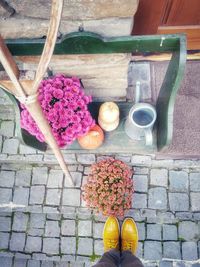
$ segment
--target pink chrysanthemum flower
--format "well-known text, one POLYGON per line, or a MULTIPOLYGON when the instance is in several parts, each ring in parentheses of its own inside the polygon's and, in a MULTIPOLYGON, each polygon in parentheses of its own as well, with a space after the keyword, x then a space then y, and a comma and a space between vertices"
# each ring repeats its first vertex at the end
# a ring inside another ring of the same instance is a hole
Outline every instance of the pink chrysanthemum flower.
POLYGON ((133 187, 132 172, 130 168, 124 162, 111 158, 109 158, 92 165, 91 172, 88 177, 87 182, 82 188, 82 197, 86 204, 86 206, 92 208, 96 213, 101 212, 105 216, 113 215, 114 216, 123 217, 125 213, 131 208, 132 201, 133 187))
MULTIPOLYGON (((70 144, 78 137, 88 132, 90 128, 94 126, 95 122, 92 117, 88 110, 88 105, 92 100, 91 96, 86 96, 83 90, 80 80, 76 77, 69 78, 63 75, 59 74, 58 75, 42 81, 40 85, 38 90, 39 94, 38 99, 40 103, 43 110, 44 114, 50 125, 52 129, 52 132, 57 142, 60 147, 70 144)), ((44 142, 45 140, 43 135, 40 131, 35 122, 26 109, 24 105, 21 105, 21 127, 27 130, 31 134, 35 136, 39 141, 44 142)))

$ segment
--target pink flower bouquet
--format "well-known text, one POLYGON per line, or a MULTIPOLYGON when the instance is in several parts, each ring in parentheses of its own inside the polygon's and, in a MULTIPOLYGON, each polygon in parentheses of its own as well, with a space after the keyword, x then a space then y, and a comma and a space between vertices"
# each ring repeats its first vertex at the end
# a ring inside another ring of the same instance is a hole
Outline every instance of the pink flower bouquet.
MULTIPOLYGON (((91 96, 86 96, 83 90, 83 88, 79 79, 75 77, 69 78, 62 75, 58 75, 42 81, 39 87, 39 94, 38 99, 40 103, 44 113, 52 129, 52 132, 59 146, 62 147, 66 145, 71 144, 76 138, 86 134, 89 130, 95 123, 88 109, 88 104, 92 101, 91 96)), ((21 113, 21 127, 28 131, 31 134, 35 136, 39 141, 44 142, 45 140, 43 135, 40 131, 35 122, 27 110, 24 105, 21 105, 22 110, 21 113)))
POLYGON ((96 164, 93 164, 91 168, 91 172, 88 177, 87 183, 82 187, 82 199, 86 202, 86 206, 91 208, 98 213, 101 212, 105 216, 111 215, 116 216, 123 217, 125 212, 131 208, 133 189, 132 171, 126 164, 119 160, 116 160, 112 158, 107 159, 103 160, 96 164))

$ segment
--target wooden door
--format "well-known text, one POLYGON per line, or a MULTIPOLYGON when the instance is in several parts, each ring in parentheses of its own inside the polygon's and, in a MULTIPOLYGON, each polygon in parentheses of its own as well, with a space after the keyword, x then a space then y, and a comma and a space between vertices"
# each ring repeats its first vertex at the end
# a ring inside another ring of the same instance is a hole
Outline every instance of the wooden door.
POLYGON ((188 41, 188 50, 200 50, 200 0, 140 0, 139 6, 134 18, 134 26, 132 32, 133 35, 154 34, 184 33, 186 33, 188 41))

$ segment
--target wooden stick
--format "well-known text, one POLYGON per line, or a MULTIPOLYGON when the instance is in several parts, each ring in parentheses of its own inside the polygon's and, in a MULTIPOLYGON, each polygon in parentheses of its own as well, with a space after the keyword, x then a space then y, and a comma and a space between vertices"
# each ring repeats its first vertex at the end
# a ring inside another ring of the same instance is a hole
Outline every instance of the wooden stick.
POLYGON ((62 14, 63 0, 52 0, 52 4, 51 15, 50 24, 48 29, 47 38, 45 44, 39 63, 36 73, 35 80, 32 90, 33 93, 37 92, 38 87, 46 71, 51 59, 55 45, 57 37, 58 30, 62 14))
POLYGON ((26 95, 18 80, 19 78, 19 70, 17 65, 12 56, 3 39, 1 35, 0 36, 0 60, 4 68, 8 74, 11 80, 15 86, 18 95, 23 96, 25 97, 26 95))
POLYGON ((29 112, 37 124, 39 128, 43 134, 45 138, 45 140, 49 145, 54 153, 63 171, 71 186, 74 186, 74 184, 71 176, 65 163, 64 158, 58 146, 52 133, 51 128, 48 122, 45 117, 41 107, 38 101, 38 99, 36 102, 29 104, 26 105, 26 107, 29 112))
POLYGON ((22 99, 22 103, 25 104, 28 110, 40 129, 44 136, 46 141, 52 149, 58 161, 70 184, 70 185, 74 185, 72 178, 65 163, 64 158, 55 140, 50 127, 44 115, 36 96, 33 101, 30 101, 32 94, 37 92, 39 84, 44 75, 50 61, 54 48, 57 36, 58 29, 62 12, 63 0, 52 0, 52 15, 48 32, 48 34, 44 49, 39 63, 38 68, 36 75, 36 79, 34 83, 32 93, 28 97, 26 94, 18 79, 18 68, 2 38, 0 44, 0 58, 4 67, 8 74, 15 87, 17 94, 20 98, 20 102, 22 99))

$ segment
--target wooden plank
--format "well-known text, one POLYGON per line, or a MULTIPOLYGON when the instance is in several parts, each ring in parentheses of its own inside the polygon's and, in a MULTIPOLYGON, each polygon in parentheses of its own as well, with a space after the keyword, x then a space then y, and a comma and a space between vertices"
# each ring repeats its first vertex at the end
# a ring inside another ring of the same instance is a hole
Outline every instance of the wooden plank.
POLYGON ((200 4, 199 0, 189 0, 191 1, 185 0, 170 0, 166 1, 170 3, 170 5, 169 10, 165 16, 166 10, 164 7, 163 12, 163 17, 165 17, 165 19, 161 22, 160 26, 175 26, 194 25, 199 25, 200 19, 199 21, 200 15, 200 4))
POLYGON ((170 34, 185 33, 187 37, 187 50, 199 50, 200 48, 200 25, 189 25, 185 26, 160 26, 158 29, 157 33, 160 34, 170 34))
POLYGON ((134 17, 134 23, 132 33, 132 35, 155 34, 160 23, 163 8, 165 5, 165 1, 163 0, 153 0, 155 1, 147 0, 140 0, 139 4, 138 9, 134 17))
MULTIPOLYGON (((151 53, 153 54, 148 55, 142 54, 144 55, 132 55, 132 60, 135 61, 169 61, 171 58, 172 54, 170 53, 165 53, 159 54, 161 53, 155 54, 151 53)), ((200 52, 195 52, 191 53, 188 53, 187 56, 187 60, 200 60, 200 52)))

